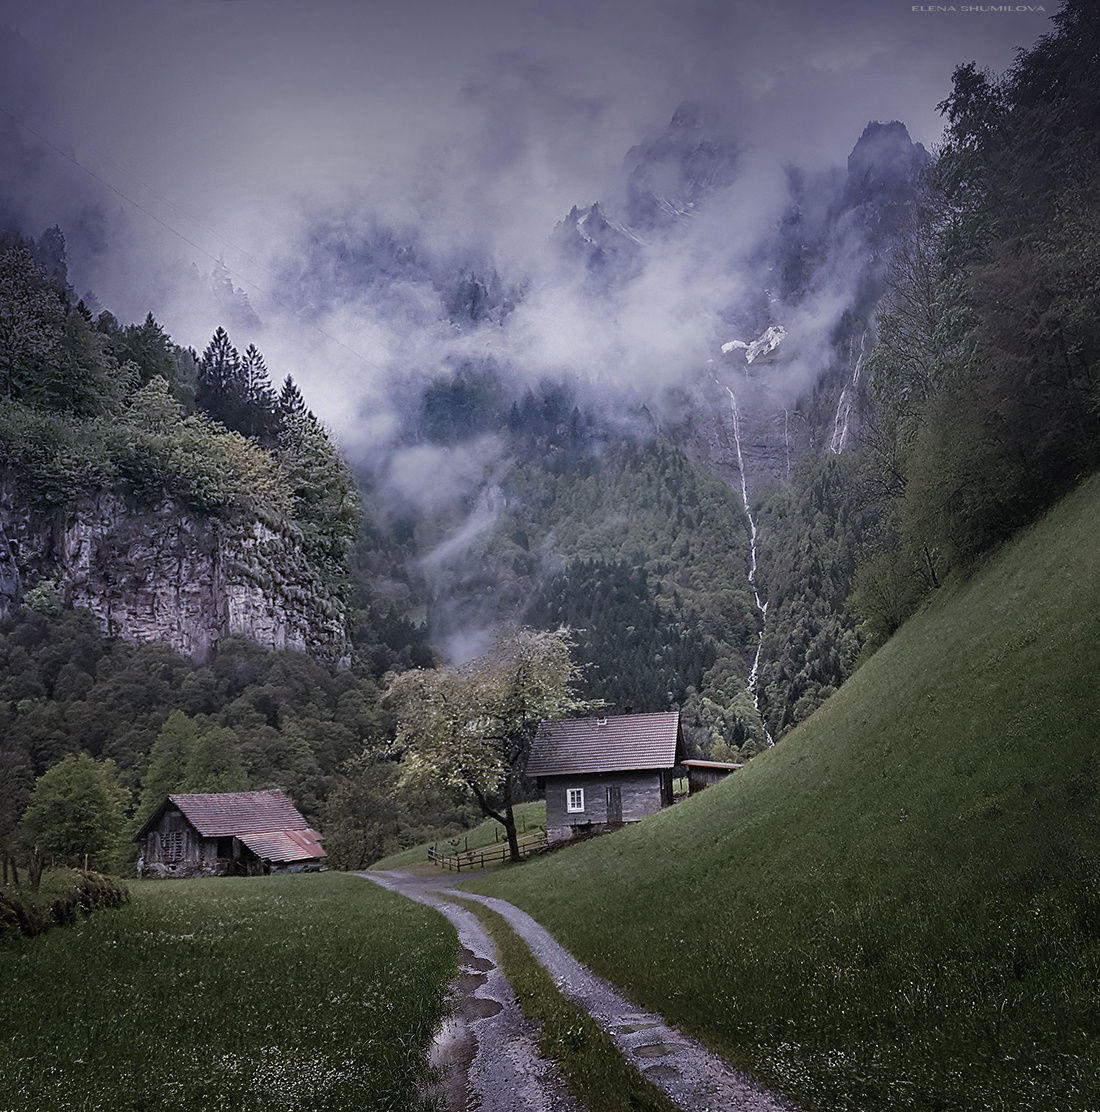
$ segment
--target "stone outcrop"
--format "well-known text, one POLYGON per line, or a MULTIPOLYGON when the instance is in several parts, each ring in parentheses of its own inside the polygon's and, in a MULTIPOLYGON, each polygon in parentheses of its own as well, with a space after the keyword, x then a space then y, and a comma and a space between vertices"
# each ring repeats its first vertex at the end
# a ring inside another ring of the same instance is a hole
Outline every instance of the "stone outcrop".
POLYGON ((349 652, 343 614, 310 568, 291 530, 252 519, 233 519, 198 514, 168 500, 152 506, 135 505, 121 495, 105 491, 89 494, 65 509, 40 509, 29 502, 14 474, 0 475, 0 614, 10 610, 25 589, 48 577, 58 580, 66 604, 91 610, 106 634, 136 643, 161 642, 194 659, 206 659, 223 638, 240 635, 268 648, 299 650, 331 664, 345 664, 349 652))

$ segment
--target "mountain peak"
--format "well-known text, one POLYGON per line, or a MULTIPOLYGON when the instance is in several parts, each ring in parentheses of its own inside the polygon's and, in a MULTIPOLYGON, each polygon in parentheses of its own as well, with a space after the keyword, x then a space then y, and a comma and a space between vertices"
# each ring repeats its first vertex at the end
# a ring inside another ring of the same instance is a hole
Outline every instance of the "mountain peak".
MULTIPOLYGON (((906 126, 899 121, 882 122, 875 120, 867 124, 847 160, 849 186, 864 194, 878 192, 885 188, 902 184, 911 184, 932 158, 922 144, 913 142, 906 126)), ((866 196, 859 199, 870 199, 866 196)))
POLYGON ((687 101, 680 104, 663 131, 657 136, 636 145, 628 151, 625 161, 627 173, 627 224, 642 231, 668 227, 684 217, 691 216, 697 207, 709 194, 730 184, 734 178, 739 164, 739 147, 723 135, 722 119, 715 110, 698 102, 687 101))

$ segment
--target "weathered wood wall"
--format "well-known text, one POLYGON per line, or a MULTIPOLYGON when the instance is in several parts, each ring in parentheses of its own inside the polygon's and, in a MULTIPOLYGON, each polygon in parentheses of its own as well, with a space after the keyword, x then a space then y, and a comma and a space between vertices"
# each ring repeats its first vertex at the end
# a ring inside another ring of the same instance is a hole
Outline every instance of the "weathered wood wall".
POLYGON ((605 828, 608 823, 608 809, 607 788, 616 786, 620 789, 622 805, 622 823, 637 821, 661 809, 663 802, 663 782, 667 779, 667 800, 671 803, 671 773, 664 770, 640 771, 549 777, 545 778, 547 816, 546 825, 548 839, 552 842, 570 838, 576 833, 605 828), (584 789, 584 812, 567 812, 567 791, 576 788, 584 789))
POLYGON ((726 778, 734 770, 693 766, 688 766, 688 775, 689 793, 694 794, 703 789, 726 778))
POLYGON ((238 870, 241 844, 234 838, 202 838, 177 808, 169 807, 140 843, 138 865, 139 876, 178 876, 221 875, 238 870))

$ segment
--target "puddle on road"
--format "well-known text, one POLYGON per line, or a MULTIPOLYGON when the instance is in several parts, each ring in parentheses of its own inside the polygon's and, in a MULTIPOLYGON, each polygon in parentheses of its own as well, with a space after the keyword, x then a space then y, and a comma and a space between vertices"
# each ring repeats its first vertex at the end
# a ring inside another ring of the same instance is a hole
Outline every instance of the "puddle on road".
POLYGON ((489 959, 477 956, 466 947, 460 947, 459 962, 460 968, 476 972, 487 972, 495 968, 494 962, 489 959))
POLYGON ((477 997, 464 1002, 462 1008, 463 1014, 470 1019, 483 1019, 496 1015, 502 1010, 503 1006, 499 1001, 477 997))
POLYGON ((617 1025, 611 1028, 611 1033, 617 1035, 630 1034, 659 1027, 662 1025, 655 1022, 650 1023, 628 1024, 617 1025))
POLYGON ((478 1050, 478 1039, 472 1024, 496 1015, 504 1008, 497 1000, 479 997, 474 994, 488 981, 488 972, 496 968, 495 963, 488 959, 479 957, 466 947, 460 947, 460 972, 452 983, 453 1009, 436 1030, 429 1054, 429 1061, 434 1076, 422 1090, 421 1095, 429 1101, 441 1102, 446 1112, 466 1112, 469 1100, 469 1073, 478 1050))
POLYGON ((488 979, 488 974, 483 972, 471 972, 464 970, 459 973, 455 983, 457 994, 461 997, 472 996, 478 988, 485 984, 488 979))
POLYGON ((674 1068, 668 1065, 659 1063, 642 1069, 643 1075, 648 1079, 657 1083, 682 1080, 681 1074, 674 1068))
POLYGON ((682 1044, 662 1043, 654 1043, 640 1046, 633 1048, 632 1052, 636 1057, 643 1058, 654 1058, 663 1057, 682 1049, 682 1044))
POLYGON ((469 1071, 477 1050, 477 1041, 465 1017, 459 1014, 454 1014, 443 1020, 436 1032, 429 1053, 429 1063, 436 1075, 432 1082, 421 1090, 421 1096, 429 1100, 442 1100, 442 1105, 446 1112, 466 1112, 468 1097, 467 1085, 469 1071))

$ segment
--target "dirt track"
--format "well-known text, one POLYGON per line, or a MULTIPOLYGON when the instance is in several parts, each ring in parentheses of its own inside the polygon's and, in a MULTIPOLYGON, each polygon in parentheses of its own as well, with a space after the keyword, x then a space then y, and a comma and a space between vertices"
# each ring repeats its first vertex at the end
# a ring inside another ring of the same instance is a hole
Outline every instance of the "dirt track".
MULTIPOLYGON (((797 1112, 796 1106, 752 1081, 694 1040, 682 1035, 657 1014, 633 1007, 616 988, 592 973, 525 912, 506 901, 458 889, 455 894, 481 903, 502 914, 563 991, 582 1006, 612 1036, 623 1055, 686 1112, 797 1112)), ((495 963, 479 997, 499 1001, 503 1008, 495 1023, 473 1019, 466 1027, 478 1046, 468 1076, 468 1100, 481 1099, 482 1104, 448 1104, 448 1112, 466 1112, 467 1107, 485 1109, 525 1109, 568 1112, 579 1107, 567 1091, 555 1065, 537 1056, 537 1037, 522 1016, 506 979, 496 966, 491 942, 473 914, 446 900, 458 881, 454 878, 417 876, 398 872, 379 872, 360 875, 443 912, 457 928, 462 945, 478 958, 495 963), (533 1070, 527 1076, 535 1086, 513 1104, 515 1069, 533 1070)))

